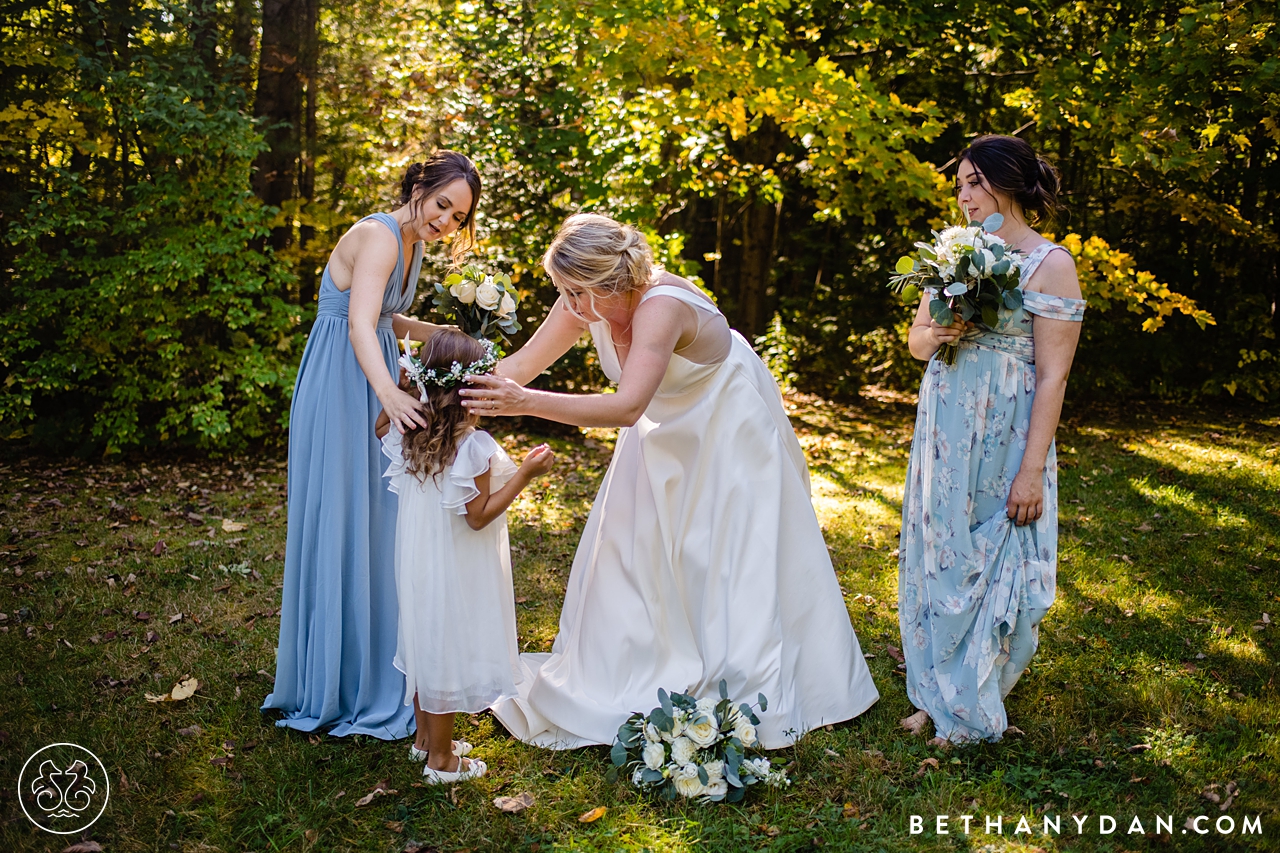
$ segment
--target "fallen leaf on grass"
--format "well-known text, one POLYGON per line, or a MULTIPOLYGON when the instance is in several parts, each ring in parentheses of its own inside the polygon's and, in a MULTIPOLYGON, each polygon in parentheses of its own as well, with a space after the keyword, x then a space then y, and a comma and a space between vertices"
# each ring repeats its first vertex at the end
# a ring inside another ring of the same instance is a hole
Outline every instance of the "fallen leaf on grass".
POLYGON ((505 813, 512 814, 518 813, 532 806, 535 801, 531 793, 525 792, 513 797, 501 796, 494 799, 493 803, 499 809, 505 813))
POLYGON ((383 795, 389 795, 398 793, 397 789, 392 789, 388 788, 390 780, 386 779, 379 782, 372 791, 363 797, 356 801, 355 806, 359 808, 367 806, 378 796, 383 795))
POLYGON ((1006 727, 1005 733, 1006 735, 1021 736, 1025 735, 1025 732, 1019 728, 1011 725, 1006 727))
POLYGON ((886 645, 886 650, 890 657, 899 663, 904 663, 905 659, 901 651, 898 647, 891 645, 886 645))
POLYGON ((1154 528, 1150 523, 1145 521, 1135 529, 1136 532, 1140 532, 1145 533, 1151 532, 1154 528))
POLYGON ((155 703, 186 700, 195 694, 200 685, 196 678, 187 678, 174 686, 168 694, 145 694, 146 701, 155 703))
POLYGON ((247 525, 243 523, 235 522, 228 518, 224 518, 221 523, 221 528, 224 532, 231 533, 240 532, 246 529, 247 525))
POLYGON ((313 844, 318 840, 318 831, 314 829, 304 831, 304 837, 307 842, 313 844))
POLYGON ((763 834, 773 839, 782 833, 779 827, 768 825, 761 825, 760 828, 763 834))
POLYGON ((842 812, 842 818, 847 819, 854 819, 860 817, 860 810, 851 803, 845 803, 842 812))
POLYGON ((152 550, 153 556, 160 556, 164 554, 167 549, 166 541, 162 540, 158 540, 152 550))
POLYGON ((183 617, 183 613, 178 613, 168 618, 168 624, 172 625, 182 621, 183 617))
POLYGON ((102 853, 103 849, 96 841, 89 841, 87 840, 75 843, 63 849, 61 853, 102 853))
POLYGON ((231 757, 225 756, 221 756, 210 759, 210 764, 217 766, 226 766, 231 762, 231 757))
POLYGON ((384 825, 388 829, 394 832, 399 833, 404 831, 405 821, 386 821, 384 825))
POLYGON ((1130 753, 1134 753, 1143 752, 1151 749, 1152 745, 1149 743, 1139 743, 1128 747, 1126 751, 1130 753))
POLYGON ((202 733, 202 728, 198 725, 193 725, 177 730, 177 733, 182 736, 196 736, 202 733))
POLYGON ((577 820, 581 823, 590 823, 599 819, 605 815, 607 811, 607 807, 599 806, 588 811, 580 815, 577 820))
POLYGON ((916 777, 924 776, 928 772, 928 768, 938 769, 939 763, 937 759, 931 757, 923 760, 916 772, 916 777))

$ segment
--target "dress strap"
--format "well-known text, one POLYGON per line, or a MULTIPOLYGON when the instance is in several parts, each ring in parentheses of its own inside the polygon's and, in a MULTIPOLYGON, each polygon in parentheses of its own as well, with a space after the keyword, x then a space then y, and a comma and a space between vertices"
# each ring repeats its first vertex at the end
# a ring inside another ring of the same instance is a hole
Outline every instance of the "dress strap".
POLYGON ((1056 250, 1068 251, 1065 247, 1049 242, 1038 246, 1030 252, 1022 263, 1020 279, 1024 283, 1030 279, 1039 266, 1051 251, 1056 250))
POLYGON ((722 312, 704 295, 700 293, 696 294, 682 287, 671 285, 654 285, 643 295, 640 301, 642 303, 654 295, 672 296, 694 307, 718 314, 722 312))

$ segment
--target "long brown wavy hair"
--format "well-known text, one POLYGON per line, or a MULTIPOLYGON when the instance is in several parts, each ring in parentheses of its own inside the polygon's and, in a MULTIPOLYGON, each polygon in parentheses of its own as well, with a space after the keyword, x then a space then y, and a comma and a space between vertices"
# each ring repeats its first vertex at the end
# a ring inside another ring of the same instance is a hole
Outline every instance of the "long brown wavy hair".
MULTIPOLYGON (((426 386, 426 400, 421 404, 429 425, 405 431, 402 444, 407 470, 424 482, 427 477, 435 478, 455 457, 459 444, 479 423, 479 416, 468 411, 461 403, 459 390, 466 385, 450 388, 426 386)), ((423 347, 420 357, 424 367, 449 369, 455 361, 465 366, 482 358, 486 353, 480 342, 459 331, 442 328, 433 334, 423 347)))

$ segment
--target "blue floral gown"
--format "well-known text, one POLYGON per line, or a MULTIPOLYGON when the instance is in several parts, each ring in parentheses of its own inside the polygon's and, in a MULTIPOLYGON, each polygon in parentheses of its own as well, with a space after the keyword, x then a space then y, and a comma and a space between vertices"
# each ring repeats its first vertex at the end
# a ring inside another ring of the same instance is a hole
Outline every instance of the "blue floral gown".
MULTIPOLYGON (((1032 315, 1059 320, 1081 321, 1085 301, 1025 291, 1022 309, 1001 309, 997 327, 976 326, 964 334, 954 366, 933 358, 923 376, 904 496, 899 558, 899 617, 910 701, 932 717, 937 735, 953 742, 1000 739, 1008 724, 1003 701, 1030 661, 1038 645, 1038 626, 1055 598, 1057 551, 1057 474, 1055 446, 1051 443, 1046 457, 1043 486, 1044 512, 1036 522, 1018 527, 1006 515, 1007 500, 1026 447, 1036 382, 1032 315)), ((1063 248, 1047 242, 1023 259, 1021 281, 1026 283, 1049 252, 1063 248)))
MULTIPOLYGON (((383 739, 401 739, 414 731, 413 709, 404 705, 405 676, 392 665, 397 643, 398 617, 394 555, 398 501, 382 483, 383 457, 373 426, 382 407, 357 360, 349 338, 348 311, 350 292, 337 290, 327 265, 323 273, 316 318, 301 360, 291 408, 288 459, 288 520, 279 638, 274 689, 261 708, 284 712, 277 725, 305 731, 328 729, 330 735, 368 734, 383 739)), ((389 374, 397 376, 398 347, 392 327, 392 314, 406 312, 413 302, 422 259, 422 245, 416 244, 406 280, 402 237, 394 218, 380 212, 369 217, 390 228, 401 245, 398 262, 385 287, 376 334, 389 374)))

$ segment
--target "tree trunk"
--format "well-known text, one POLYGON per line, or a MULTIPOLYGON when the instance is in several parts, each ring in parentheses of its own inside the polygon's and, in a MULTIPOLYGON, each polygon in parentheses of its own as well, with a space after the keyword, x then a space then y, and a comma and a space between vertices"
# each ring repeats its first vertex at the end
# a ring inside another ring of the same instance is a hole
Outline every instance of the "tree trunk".
POLYGON ((316 115, 317 105, 319 42, 318 17, 318 0, 306 0, 310 22, 303 53, 303 72, 306 83, 304 117, 303 147, 300 165, 299 196, 302 201, 304 217, 299 229, 299 238, 302 257, 299 272, 300 303, 306 307, 316 298, 318 259, 310 258, 308 251, 315 239, 315 228, 307 222, 311 213, 309 209, 315 198, 315 164, 317 156, 317 140, 318 136, 316 115))
MULTIPOLYGON (((263 120, 265 141, 269 147, 255 159, 254 192, 266 204, 279 207, 298 197, 299 164, 302 153, 306 75, 305 54, 314 37, 316 0, 264 0, 255 115, 263 120)), ((283 224, 273 229, 270 244, 278 250, 289 245, 292 239, 291 224, 283 224)))
POLYGON ((233 56, 229 75, 230 79, 247 90, 252 94, 253 74, 252 60, 256 33, 255 5, 253 0, 234 0, 232 12, 231 52, 233 56))
POLYGON ((760 200, 754 195, 741 214, 742 244, 736 311, 736 327, 749 338, 761 332, 766 324, 766 293, 773 263, 777 206, 760 200))

